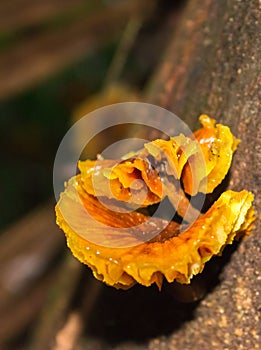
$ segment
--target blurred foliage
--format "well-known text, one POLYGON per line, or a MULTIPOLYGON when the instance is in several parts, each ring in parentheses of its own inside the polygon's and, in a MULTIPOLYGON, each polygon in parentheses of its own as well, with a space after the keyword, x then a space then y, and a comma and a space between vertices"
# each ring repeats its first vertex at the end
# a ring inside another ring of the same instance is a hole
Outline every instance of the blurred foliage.
POLYGON ((0 229, 29 210, 40 202, 52 196, 52 165, 58 145, 70 125, 70 119, 74 106, 86 96, 99 89, 101 85, 115 48, 115 43, 87 57, 83 58, 79 63, 68 68, 61 73, 53 77, 42 84, 0 104, 0 123, 1 157, 2 165, 0 169, 1 194, 0 209, 1 213, 0 220, 0 229))
POLYGON ((61 7, 61 12, 59 12, 54 16, 52 16, 43 21, 38 22, 26 27, 20 26, 0 31, 0 49, 4 49, 18 42, 21 38, 30 37, 33 35, 35 36, 47 31, 51 31, 71 24, 75 21, 83 19, 86 15, 92 12, 98 11, 104 7, 109 5, 115 3, 119 2, 119 0, 98 0, 94 1, 93 0, 89 1, 84 1, 74 7, 70 7, 64 10, 61 7))

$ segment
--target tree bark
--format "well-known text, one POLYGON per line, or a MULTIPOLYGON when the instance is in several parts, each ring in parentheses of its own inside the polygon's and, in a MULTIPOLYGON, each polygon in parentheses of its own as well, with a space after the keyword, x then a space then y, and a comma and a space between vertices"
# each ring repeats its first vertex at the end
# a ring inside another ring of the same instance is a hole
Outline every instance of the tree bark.
MULTIPOLYGON (((261 138, 260 113, 260 34, 258 1, 191 0, 185 10, 162 63, 152 81, 148 92, 149 100, 174 112, 194 130, 199 114, 204 113, 229 126, 234 134, 242 141, 235 156, 229 179, 229 188, 236 190, 248 189, 255 194, 255 203, 257 215, 261 202, 260 190, 261 138)), ((221 283, 200 304, 194 313, 193 320, 183 325, 169 337, 151 340, 150 349, 241 349, 254 349, 259 347, 260 327, 261 278, 260 253, 261 249, 260 230, 260 222, 256 221, 256 228, 250 237, 241 242, 239 249, 232 255, 221 276, 221 283)))

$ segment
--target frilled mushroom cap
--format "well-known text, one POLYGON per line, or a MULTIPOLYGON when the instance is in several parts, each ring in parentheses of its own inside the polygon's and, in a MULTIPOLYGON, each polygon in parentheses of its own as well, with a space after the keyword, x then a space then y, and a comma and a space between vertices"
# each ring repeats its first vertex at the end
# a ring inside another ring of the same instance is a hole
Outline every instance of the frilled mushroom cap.
POLYGON ((160 289, 164 276, 168 282, 189 283, 192 277, 202 271, 206 262, 213 256, 220 254, 225 246, 232 243, 237 235, 250 232, 254 219, 254 213, 252 205, 253 195, 245 190, 239 192, 225 191, 206 213, 197 215, 194 221, 180 225, 176 222, 152 215, 138 209, 161 203, 166 197, 181 216, 185 215, 190 204, 187 194, 194 195, 200 191, 211 192, 223 180, 229 169, 233 154, 239 141, 233 136, 228 127, 219 124, 215 126, 214 120, 204 115, 199 118, 204 126, 189 137, 180 135, 169 140, 156 140, 144 145, 143 149, 137 152, 130 158, 119 160, 100 160, 79 162, 80 173, 69 180, 56 207, 57 223, 65 233, 68 246, 75 257, 91 268, 96 278, 113 287, 127 289, 137 282, 147 287, 156 282, 160 289), (202 158, 204 162, 201 167, 202 158))

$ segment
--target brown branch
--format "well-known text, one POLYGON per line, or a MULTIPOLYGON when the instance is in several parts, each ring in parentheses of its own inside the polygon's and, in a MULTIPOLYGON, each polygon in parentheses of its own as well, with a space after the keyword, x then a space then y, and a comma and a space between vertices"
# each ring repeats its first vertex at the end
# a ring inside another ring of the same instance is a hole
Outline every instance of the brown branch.
MULTIPOLYGON (((102 283, 96 280, 92 277, 89 281, 88 277, 86 280, 86 285, 82 294, 82 299, 80 304, 80 308, 74 311, 69 315, 65 324, 58 332, 55 337, 55 344, 52 350, 71 350, 75 349, 77 344, 79 341, 84 329, 88 326, 88 322, 94 305, 104 287, 102 283)), ((42 344, 42 339, 38 342, 42 344)), ((44 339, 47 341, 49 339, 44 339)))
POLYGON ((65 13, 76 9, 83 5, 85 1, 83 0, 73 0, 75 1, 67 0, 48 0, 44 1, 26 0, 18 0, 6 1, 2 0, 0 4, 0 30, 4 32, 11 31, 15 31, 22 28, 34 26, 38 25, 42 22, 54 17, 55 16, 59 16, 65 13))
POLYGON ((75 349, 79 337, 82 331, 83 327, 82 320, 80 315, 79 312, 71 312, 67 319, 66 323, 65 324, 61 330, 57 333, 56 338, 56 343, 53 349, 56 350, 71 350, 75 349))
POLYGON ((16 301, 17 298, 27 292, 31 287, 35 281, 45 273, 53 259, 58 253, 61 247, 65 244, 63 236, 55 224, 54 212, 54 205, 52 204, 35 210, 24 218, 1 234, 0 239, 0 311, 16 301))
POLYGON ((26 294, 21 297, 17 298, 9 305, 2 310, 1 309, 0 326, 0 343, 1 345, 14 339, 21 334, 26 328, 30 326, 32 321, 36 319, 39 312, 43 303, 46 289, 50 283, 54 283, 54 274, 51 273, 47 276, 37 281, 37 283, 28 290, 26 294))
POLYGON ((77 288, 82 270, 82 265, 68 253, 66 259, 61 263, 56 272, 56 279, 49 286, 46 290, 46 299, 36 324, 32 340, 31 348, 39 350, 50 348, 55 341, 55 335, 62 326, 69 310, 70 304, 77 288))
POLYGON ((116 4, 110 6, 94 14, 89 15, 65 27, 22 41, 15 46, 2 52, 0 58, 0 70, 1 74, 0 89, 0 98, 5 98, 35 84, 61 69, 91 52, 102 44, 113 40, 119 36, 128 19, 142 10, 144 5, 136 1, 122 1, 116 4))

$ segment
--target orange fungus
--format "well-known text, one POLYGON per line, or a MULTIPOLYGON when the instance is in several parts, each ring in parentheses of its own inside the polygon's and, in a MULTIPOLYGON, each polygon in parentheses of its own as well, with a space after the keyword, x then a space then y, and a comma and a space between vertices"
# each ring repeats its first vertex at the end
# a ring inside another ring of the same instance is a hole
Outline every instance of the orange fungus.
POLYGON ((88 160, 79 162, 79 174, 69 180, 56 206, 57 223, 65 234, 68 246, 76 258, 91 268, 95 277, 109 285, 118 288, 127 289, 137 283, 147 286, 156 283, 160 289, 164 278, 169 282, 190 283, 191 278, 202 271, 206 262, 213 256, 221 254, 225 246, 232 243, 235 237, 250 233, 254 221, 253 194, 247 191, 235 192, 230 190, 223 193, 206 212, 201 213, 190 204, 190 199, 199 194, 211 193, 222 181, 230 168, 233 154, 239 142, 232 134, 227 126, 216 124, 214 120, 203 114, 200 118, 203 127, 190 136, 179 135, 168 140, 155 140, 144 145, 144 148, 120 160, 88 160), (151 209, 167 199, 180 217, 189 218, 181 223, 152 214, 151 209), (189 209, 191 215, 185 216, 189 209))

